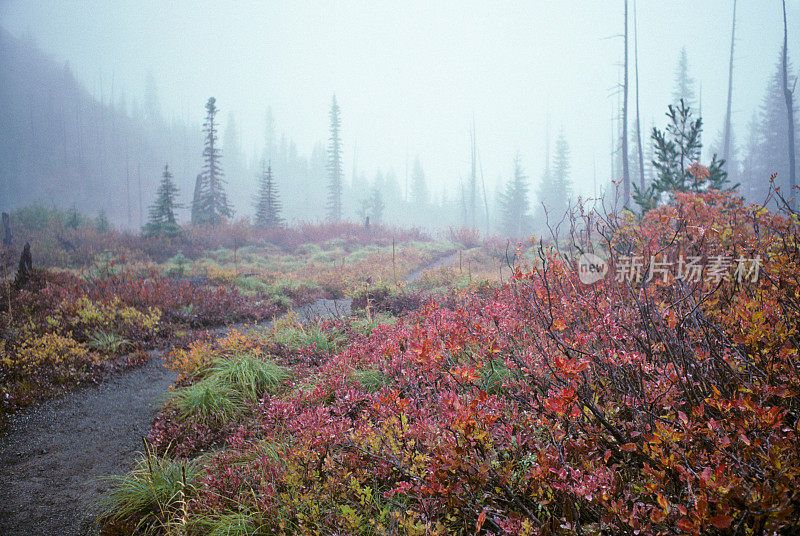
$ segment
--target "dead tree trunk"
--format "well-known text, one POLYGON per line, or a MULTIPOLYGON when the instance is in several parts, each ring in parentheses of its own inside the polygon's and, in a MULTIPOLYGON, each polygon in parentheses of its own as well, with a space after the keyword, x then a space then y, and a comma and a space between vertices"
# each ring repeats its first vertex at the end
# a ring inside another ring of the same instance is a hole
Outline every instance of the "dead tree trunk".
POLYGON ((722 159, 728 161, 730 157, 731 123, 732 91, 733 61, 734 54, 736 10, 736 0, 734 0, 730 50, 729 65, 729 74, 728 87, 727 104, 723 136, 722 159))
POLYGON ((5 212, 2 213, 3 235, 3 244, 4 248, 10 248, 12 244, 13 240, 12 230, 10 220, 10 215, 5 212))
POLYGON ((636 129, 639 169, 640 189, 644 190, 645 186, 645 182, 642 139, 641 133, 640 116, 639 89, 638 49, 638 28, 636 6, 635 0, 634 1, 634 53, 636 92, 636 129))
POLYGON ((795 196, 796 176, 795 141, 794 134, 795 127, 793 113, 793 91, 794 87, 790 89, 788 83, 787 62, 787 24, 785 0, 782 1, 783 9, 784 35, 782 61, 783 89, 785 101, 787 109, 788 131, 789 180, 791 191, 791 206, 794 210, 796 204, 794 200, 795 196))
POLYGON ((629 203, 631 192, 631 185, 629 169, 628 152, 628 49, 628 1, 625 0, 624 7, 624 75, 623 84, 622 145, 622 161, 623 173, 624 195, 624 204, 629 203))

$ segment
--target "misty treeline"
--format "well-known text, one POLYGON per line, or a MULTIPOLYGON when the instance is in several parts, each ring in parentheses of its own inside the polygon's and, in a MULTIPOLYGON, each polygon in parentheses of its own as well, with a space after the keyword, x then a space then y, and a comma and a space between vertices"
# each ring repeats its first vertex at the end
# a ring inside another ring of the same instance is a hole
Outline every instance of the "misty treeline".
MULTIPOLYGON (((226 102, 213 102, 213 162, 209 161, 208 112, 205 125, 192 125, 185 117, 167 116, 160 108, 156 81, 148 75, 142 101, 114 85, 113 78, 100 80, 101 92, 96 98, 73 77, 68 64, 60 65, 43 54, 29 38, 17 39, 0 29, 0 117, 0 183, 3 210, 34 204, 67 208, 121 228, 156 232, 186 223, 213 224, 221 218, 247 218, 259 225, 278 225, 295 221, 348 220, 436 228, 463 226, 516 238, 541 233, 579 200, 570 163, 571 148, 580 150, 579 140, 568 140, 562 130, 547 128, 547 146, 533 149, 545 153, 544 169, 531 169, 520 154, 509 153, 508 177, 483 169, 474 122, 463 144, 469 159, 466 169, 454 169, 451 176, 431 181, 419 156, 409 155, 404 169, 359 169, 354 147, 348 147, 347 110, 340 110, 334 95, 329 105, 329 132, 304 156, 270 109, 264 111, 263 145, 246 157, 234 115, 225 112, 226 102), (221 203, 214 212, 202 207, 212 195, 221 203)), ((635 81, 636 103, 635 113, 629 113, 621 104, 612 126, 611 160, 612 180, 594 178, 594 191, 582 197, 610 202, 619 195, 624 170, 637 193, 659 185, 659 133, 669 141, 670 113, 686 108, 686 124, 695 124, 697 137, 681 175, 696 161, 727 174, 727 187, 736 187, 749 201, 762 202, 768 193, 770 176, 777 172, 776 184, 788 191, 787 120, 782 51, 778 54, 773 76, 764 82, 765 92, 761 103, 752 103, 752 117, 746 131, 736 132, 727 120, 724 132, 710 134, 702 130, 702 100, 685 49, 676 60, 673 102, 664 104, 665 116, 649 126, 641 125, 638 113, 638 49, 634 48, 635 81)), ((792 64, 786 59, 790 85, 796 78, 792 64)), ((731 77, 736 70, 731 42, 731 77)), ((625 203, 636 210, 635 198, 625 203)))

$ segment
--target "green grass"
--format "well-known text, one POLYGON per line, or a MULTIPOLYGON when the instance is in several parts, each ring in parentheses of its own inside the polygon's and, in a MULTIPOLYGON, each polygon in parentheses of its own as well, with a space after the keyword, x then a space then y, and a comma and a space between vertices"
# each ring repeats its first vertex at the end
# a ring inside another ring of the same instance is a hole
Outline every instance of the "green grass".
POLYGON ((385 385, 389 384, 391 380, 380 371, 374 370, 363 370, 361 371, 355 371, 351 377, 356 381, 360 383, 368 393, 374 393, 381 389, 385 385))
POLYGON ((180 512, 186 508, 186 504, 195 492, 193 484, 200 473, 201 465, 198 460, 184 461, 158 456, 148 450, 138 459, 133 470, 121 476, 110 477, 110 491, 101 501, 103 516, 106 520, 122 522, 136 522, 135 532, 154 533, 168 529, 169 520, 181 517, 180 512))
POLYGON ((92 338, 89 341, 89 345, 93 348, 103 353, 115 353, 123 348, 131 345, 130 341, 124 337, 113 332, 109 332, 99 329, 94 333, 92 338))
POLYGON ((519 378, 519 372, 509 369, 502 360, 496 359, 491 361, 484 366, 480 373, 482 379, 483 389, 488 393, 493 394, 497 394, 501 392, 503 388, 503 383, 508 379, 519 378))
POLYGON ((339 336, 330 337, 316 326, 293 326, 284 326, 273 331, 271 336, 275 342, 288 348, 293 349, 297 349, 310 346, 316 347, 319 351, 324 353, 335 352, 344 339, 343 337, 339 336))
POLYGON ((244 356, 235 358, 218 360, 211 368, 206 381, 210 381, 239 393, 244 400, 258 400, 265 394, 269 393, 274 394, 283 388, 285 384, 291 377, 291 371, 287 368, 270 361, 250 356, 244 356))
POLYGON ((204 515, 196 517, 192 522, 193 528, 199 529, 199 533, 209 536, 254 536, 266 533, 262 531, 263 526, 258 520, 258 516, 245 512, 238 512, 236 513, 229 513, 213 516, 204 515))
POLYGON ((173 395, 172 399, 179 411, 183 419, 196 419, 211 424, 217 422, 227 422, 235 418, 243 412, 246 406, 245 401, 241 393, 233 388, 220 382, 213 377, 209 377, 189 386, 177 390, 173 395))

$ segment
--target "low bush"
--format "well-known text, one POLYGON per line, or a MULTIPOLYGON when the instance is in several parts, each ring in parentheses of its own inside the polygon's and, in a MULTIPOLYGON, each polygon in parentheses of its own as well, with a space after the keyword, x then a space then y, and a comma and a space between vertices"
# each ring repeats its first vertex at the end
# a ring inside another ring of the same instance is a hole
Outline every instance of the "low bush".
POLYGON ((206 533, 214 530, 214 521, 268 533, 329 534, 790 534, 800 525, 800 389, 796 337, 800 320, 800 220, 790 210, 775 214, 722 193, 677 194, 674 205, 651 210, 640 222, 626 216, 606 219, 602 228, 603 242, 588 244, 574 237, 575 248, 604 254, 610 274, 592 283, 584 283, 577 267, 558 250, 540 247, 541 263, 516 268, 511 282, 496 286, 470 287, 443 300, 431 300, 393 325, 378 325, 367 334, 332 323, 319 329, 349 338, 315 361, 298 358, 292 367, 300 380, 296 388, 266 396, 224 437, 224 447, 203 459, 205 469, 188 517, 203 521, 206 533), (265 443, 274 447, 267 455, 260 450, 265 443))

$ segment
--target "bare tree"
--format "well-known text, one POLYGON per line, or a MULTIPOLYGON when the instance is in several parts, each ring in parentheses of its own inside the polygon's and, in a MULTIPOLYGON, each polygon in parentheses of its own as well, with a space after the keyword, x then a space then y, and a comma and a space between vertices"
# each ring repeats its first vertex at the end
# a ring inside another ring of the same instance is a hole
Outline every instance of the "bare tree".
POLYGON ((634 55, 635 71, 636 93, 636 129, 638 156, 640 186, 641 190, 645 188, 644 161, 640 121, 639 84, 638 53, 638 28, 636 6, 635 0, 634 1, 634 55))
POLYGON ((477 191, 477 166, 476 143, 476 138, 474 117, 473 115, 472 127, 470 133, 471 163, 471 167, 469 183, 468 185, 469 189, 468 193, 469 197, 469 223, 471 228, 476 229, 477 227, 476 209, 477 191))
POLYGON ((628 0, 624 0, 624 75, 623 79, 622 134, 622 163, 623 171, 624 201, 625 205, 630 200, 631 190, 631 184, 629 171, 628 148, 628 70, 628 0))
POLYGON ((736 6, 736 0, 734 0, 730 50, 727 104, 723 135, 722 159, 728 162, 730 155, 731 125, 732 90, 733 63, 735 36, 736 6))
POLYGON ((782 0, 783 11, 784 33, 782 61, 783 91, 787 109, 788 127, 788 145, 789 167, 789 180, 792 191, 791 204, 792 209, 796 207, 794 191, 796 184, 796 171, 795 148, 794 132, 795 128, 793 113, 793 96, 794 84, 792 89, 789 89, 787 67, 788 60, 787 41, 787 25, 785 0, 782 0))

